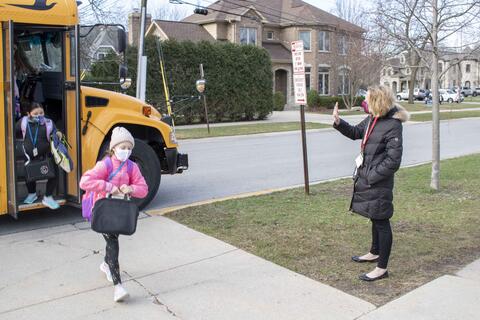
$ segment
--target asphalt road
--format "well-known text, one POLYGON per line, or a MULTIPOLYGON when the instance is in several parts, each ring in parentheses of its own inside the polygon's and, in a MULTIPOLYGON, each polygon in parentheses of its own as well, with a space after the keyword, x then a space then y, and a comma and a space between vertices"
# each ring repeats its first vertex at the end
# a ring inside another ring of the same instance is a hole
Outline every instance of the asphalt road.
MULTIPOLYGON (((303 168, 300 132, 284 133, 266 134, 251 136, 215 138, 185 141, 181 142, 181 150, 189 154, 190 169, 181 175, 171 176, 163 176, 159 194, 148 209, 155 209, 191 203, 208 199, 217 198, 243 193, 303 184, 303 168)), ((351 141, 331 128, 307 132, 307 136, 310 182, 347 176, 353 173, 354 160, 359 151, 359 141, 351 141)), ((441 158, 447 158, 480 152, 480 118, 443 121, 441 123, 441 158)), ((411 165, 431 160, 431 148, 432 142, 431 123, 417 123, 404 125, 404 153, 402 165, 411 165)))
MULTIPOLYGON (((152 202, 147 209, 157 209, 250 192, 303 184, 303 174, 300 131, 257 135, 180 141, 181 151, 189 154, 190 169, 181 175, 163 176, 158 196, 152 202)), ((346 176, 352 174, 354 161, 359 149, 359 141, 351 141, 332 129, 308 131, 307 137, 309 158, 310 182, 346 176)), ((480 152, 480 118, 444 121, 441 123, 442 159, 480 152)), ((57 212, 45 211, 21 215, 20 221, 14 221, 9 217, 0 217, 0 235, 10 233, 82 221, 79 209, 68 208, 57 212)), ((404 155, 402 165, 410 165, 431 160, 431 123, 418 123, 404 125, 404 155)))

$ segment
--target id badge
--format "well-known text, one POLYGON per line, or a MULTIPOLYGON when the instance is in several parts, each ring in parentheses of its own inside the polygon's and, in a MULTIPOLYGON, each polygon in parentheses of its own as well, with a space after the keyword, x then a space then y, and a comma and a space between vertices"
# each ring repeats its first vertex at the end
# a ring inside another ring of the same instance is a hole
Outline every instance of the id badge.
POLYGON ((38 156, 38 150, 39 149, 35 148, 33 150, 33 156, 36 157, 38 156))
POLYGON ((362 153, 360 153, 355 160, 356 166, 356 168, 360 168, 363 164, 364 160, 364 158, 362 153))

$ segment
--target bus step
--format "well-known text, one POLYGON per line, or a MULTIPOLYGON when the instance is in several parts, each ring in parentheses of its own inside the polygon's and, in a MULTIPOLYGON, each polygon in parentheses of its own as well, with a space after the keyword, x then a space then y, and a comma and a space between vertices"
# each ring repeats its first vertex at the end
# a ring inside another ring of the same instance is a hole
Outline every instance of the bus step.
MULTIPOLYGON (((38 201, 32 204, 23 204, 19 205, 19 211, 24 212, 22 211, 27 211, 45 208, 47 207, 40 201, 42 200, 36 200, 38 201)), ((66 204, 66 200, 64 199, 55 199, 61 207, 62 206, 66 204)))

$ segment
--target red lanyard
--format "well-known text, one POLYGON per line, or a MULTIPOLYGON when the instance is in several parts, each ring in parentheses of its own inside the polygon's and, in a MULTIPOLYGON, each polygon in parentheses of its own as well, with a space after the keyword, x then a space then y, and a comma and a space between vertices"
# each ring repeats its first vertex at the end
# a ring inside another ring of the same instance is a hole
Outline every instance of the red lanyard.
POLYGON ((366 133, 362 142, 361 147, 362 152, 364 151, 365 147, 366 144, 375 126, 378 119, 378 117, 375 117, 372 126, 370 121, 366 131, 366 133))

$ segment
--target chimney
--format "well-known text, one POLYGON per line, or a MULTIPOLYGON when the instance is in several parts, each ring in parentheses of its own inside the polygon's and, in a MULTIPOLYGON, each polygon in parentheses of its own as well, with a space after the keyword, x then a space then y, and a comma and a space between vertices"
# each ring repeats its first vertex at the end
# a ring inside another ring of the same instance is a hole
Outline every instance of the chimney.
MULTIPOLYGON (((129 14, 128 19, 128 44, 132 46, 138 47, 140 28, 141 14, 139 9, 135 8, 132 13, 129 14)), ((147 13, 146 18, 146 25, 145 32, 147 31, 152 19, 150 14, 147 13)))

